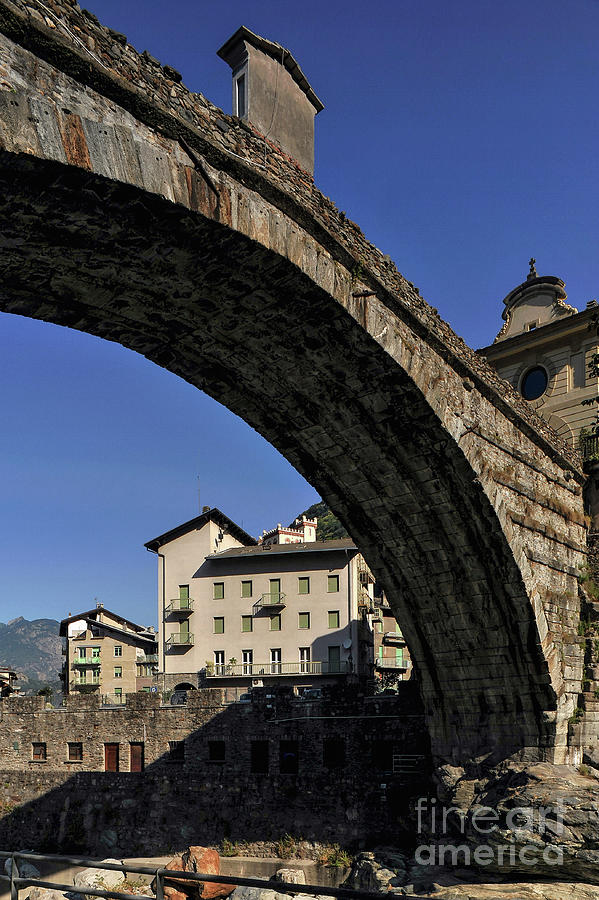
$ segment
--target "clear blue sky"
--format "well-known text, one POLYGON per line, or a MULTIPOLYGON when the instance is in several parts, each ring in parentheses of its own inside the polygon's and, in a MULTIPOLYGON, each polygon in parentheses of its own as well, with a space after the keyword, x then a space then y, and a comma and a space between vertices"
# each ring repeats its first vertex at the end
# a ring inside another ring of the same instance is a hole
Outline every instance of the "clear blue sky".
MULTIPOLYGON (((200 3, 195 0, 82 0, 105 24, 128 35, 130 43, 181 70, 186 84, 230 112, 230 70, 215 51, 241 24, 290 48, 326 107, 316 120, 316 183, 386 253, 472 347, 490 343, 500 327, 501 298, 526 277, 528 257, 535 255, 539 272, 564 278, 571 303, 581 308, 599 293, 598 216, 599 116, 598 0, 505 0, 501 3, 472 0, 303 1, 200 3)), ((315 492, 250 428, 193 388, 128 350, 58 327, 0 315, 0 361, 2 392, 0 622, 18 616, 59 618, 90 607, 96 598, 134 620, 150 624, 156 621, 155 558, 143 549, 144 542, 198 512, 197 473, 201 474, 201 503, 216 505, 252 533, 290 519, 317 498, 315 492)))

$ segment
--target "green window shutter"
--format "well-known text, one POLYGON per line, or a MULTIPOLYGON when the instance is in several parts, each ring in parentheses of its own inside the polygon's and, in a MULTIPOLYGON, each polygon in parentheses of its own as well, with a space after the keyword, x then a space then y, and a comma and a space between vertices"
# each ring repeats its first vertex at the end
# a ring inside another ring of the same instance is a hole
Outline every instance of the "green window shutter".
POLYGON ((339 628, 339 611, 328 611, 328 628, 339 628))
POLYGON ((400 666, 403 662, 403 649, 401 648, 396 648, 395 654, 396 660, 396 664, 400 666))
POLYGON ((224 599, 224 583, 220 582, 214 582, 213 585, 213 598, 218 600, 219 599, 224 599))
POLYGON ((252 620, 252 616, 248 615, 243 615, 241 618, 241 628, 242 632, 252 632, 253 624, 252 620))
POLYGON ((310 594, 310 581, 309 577, 298 577, 298 594, 310 594))
POLYGON ((327 592, 339 592, 339 575, 328 575, 327 592))
POLYGON ((380 659, 383 659, 383 655, 384 649, 382 645, 380 645, 378 649, 378 655, 380 659))
POLYGON ((280 614, 270 615, 270 631, 281 631, 281 618, 280 614))
POLYGON ((214 617, 213 621, 214 623, 214 634, 220 634, 224 633, 224 617, 214 617))
POLYGON ((298 615, 298 627, 301 629, 310 629, 310 612, 300 612, 298 615))
POLYGON ((179 599, 182 601, 189 600, 189 585, 179 585, 179 599))
POLYGON ((241 581, 241 598, 252 598, 252 580, 241 581))

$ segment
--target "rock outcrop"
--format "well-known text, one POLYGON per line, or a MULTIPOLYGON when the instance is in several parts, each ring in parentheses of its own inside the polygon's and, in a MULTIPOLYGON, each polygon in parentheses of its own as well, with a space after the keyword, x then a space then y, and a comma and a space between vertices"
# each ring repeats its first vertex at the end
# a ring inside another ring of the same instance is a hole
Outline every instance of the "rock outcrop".
MULTIPOLYGON (((228 897, 235 889, 234 885, 205 881, 206 882, 191 881, 181 878, 172 877, 165 879, 164 894, 170 900, 217 900, 228 897)), ((184 853, 171 859, 165 868, 182 872, 210 874, 215 875, 220 875, 220 860, 217 850, 196 846, 191 846, 184 853)), ((151 887, 155 892, 155 881, 151 887)))

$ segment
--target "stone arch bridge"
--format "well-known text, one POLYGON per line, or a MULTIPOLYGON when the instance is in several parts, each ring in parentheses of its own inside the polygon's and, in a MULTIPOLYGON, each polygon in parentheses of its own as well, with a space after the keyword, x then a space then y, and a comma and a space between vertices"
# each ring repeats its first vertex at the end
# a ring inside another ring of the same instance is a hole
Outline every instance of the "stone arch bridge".
POLYGON ((359 230, 317 190, 311 177, 255 131, 184 87, 177 72, 136 51, 69 0, 0 0, 0 309, 92 333, 135 350, 212 395, 265 436, 313 484, 345 523, 381 582, 400 621, 419 674, 434 754, 439 762, 496 761, 509 757, 559 762, 568 760, 567 725, 581 687, 582 654, 576 632, 580 614, 577 573, 586 553, 580 461, 486 363, 474 354, 359 230))

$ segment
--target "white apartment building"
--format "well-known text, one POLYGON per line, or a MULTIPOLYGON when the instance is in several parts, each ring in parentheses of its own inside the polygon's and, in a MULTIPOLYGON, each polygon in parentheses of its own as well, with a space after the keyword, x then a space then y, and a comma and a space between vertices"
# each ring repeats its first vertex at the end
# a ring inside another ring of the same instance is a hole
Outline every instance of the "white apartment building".
POLYGON ((373 653, 365 654, 357 643, 364 638, 358 606, 373 579, 364 577, 367 567, 352 540, 316 541, 316 520, 298 519, 290 529, 280 526, 265 534, 259 543, 217 509, 205 508, 203 514, 148 542, 145 547, 158 554, 159 666, 165 687, 211 685, 267 685, 284 680, 300 689, 340 681, 358 673, 358 662, 367 659, 372 673, 373 653))

